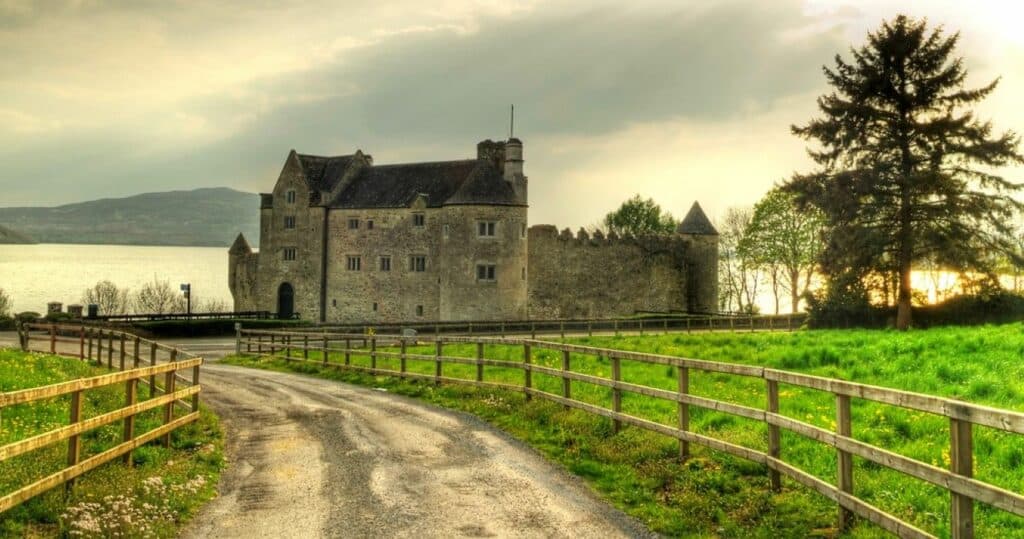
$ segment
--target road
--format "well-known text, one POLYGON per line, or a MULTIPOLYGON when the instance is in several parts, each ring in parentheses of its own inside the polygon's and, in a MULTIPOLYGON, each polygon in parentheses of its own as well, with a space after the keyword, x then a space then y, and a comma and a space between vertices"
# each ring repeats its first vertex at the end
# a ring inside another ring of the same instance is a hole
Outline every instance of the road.
POLYGON ((380 391, 290 374, 254 370, 210 363, 203 368, 205 402, 220 414, 227 429, 230 466, 222 478, 220 497, 207 505, 182 537, 639 537, 651 535, 643 527, 594 497, 582 483, 549 463, 531 450, 471 416, 455 413, 380 391))

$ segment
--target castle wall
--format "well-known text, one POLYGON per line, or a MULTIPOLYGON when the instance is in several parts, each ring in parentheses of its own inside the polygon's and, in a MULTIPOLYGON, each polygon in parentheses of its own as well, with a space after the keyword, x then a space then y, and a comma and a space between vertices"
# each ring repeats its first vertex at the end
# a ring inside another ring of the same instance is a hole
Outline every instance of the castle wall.
POLYGON ((328 262, 327 269, 327 322, 390 322, 439 319, 439 245, 437 239, 442 232, 441 209, 427 208, 419 201, 413 208, 332 210, 329 216, 328 262), (424 256, 426 264, 423 272, 411 271, 410 259, 414 256, 424 256), (349 256, 360 256, 360 270, 348 270, 349 256), (413 217, 415 213, 423 213, 425 221, 423 227, 414 226, 413 217), (381 256, 390 256, 390 271, 381 271, 381 256), (360 228, 349 229, 349 219, 358 219, 360 228), (373 220, 373 229, 368 228, 369 220, 373 220), (422 306, 422 314, 418 314, 417 306, 422 306), (372 309, 375 302, 378 310, 372 309))
POLYGON ((692 242, 679 236, 640 238, 590 238, 584 231, 575 237, 567 230, 559 234, 554 226, 540 225, 529 228, 528 264, 529 268, 528 293, 529 298, 528 315, 532 319, 628 316, 640 311, 686 311, 688 307, 686 270, 692 242))
POLYGON ((321 246, 326 208, 309 206, 310 195, 294 152, 289 157, 273 190, 272 206, 261 208, 261 231, 258 268, 259 276, 256 289, 257 309, 277 312, 279 287, 284 283, 290 283, 294 291, 294 311, 305 319, 318 321, 320 313, 321 246), (285 260, 285 250, 294 248, 296 252, 295 260, 285 260), (285 228, 286 217, 295 217, 295 228, 285 228), (295 200, 289 203, 287 192, 295 190, 295 200))
POLYGON ((260 310, 257 293, 258 271, 258 254, 250 252, 246 254, 229 254, 229 285, 234 301, 234 311, 249 311, 260 310))
POLYGON ((525 319, 527 314, 527 207, 458 205, 445 207, 442 212, 444 227, 441 235, 440 320, 508 320, 525 319), (478 280, 477 265, 495 265, 495 280, 478 280), (477 225, 481 222, 495 222, 494 237, 479 237, 477 225))

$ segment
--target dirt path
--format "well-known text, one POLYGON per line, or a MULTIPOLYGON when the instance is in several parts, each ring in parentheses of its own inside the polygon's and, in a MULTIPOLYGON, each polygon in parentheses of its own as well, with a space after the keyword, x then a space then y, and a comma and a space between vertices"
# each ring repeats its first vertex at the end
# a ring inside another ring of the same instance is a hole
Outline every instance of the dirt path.
POLYGON ((221 496, 206 506, 183 537, 631 537, 651 535, 641 526, 594 497, 579 481, 546 462, 533 451, 471 417, 379 391, 290 374, 260 371, 209 363, 204 366, 204 398, 221 416, 227 429, 230 466, 222 478, 221 496))

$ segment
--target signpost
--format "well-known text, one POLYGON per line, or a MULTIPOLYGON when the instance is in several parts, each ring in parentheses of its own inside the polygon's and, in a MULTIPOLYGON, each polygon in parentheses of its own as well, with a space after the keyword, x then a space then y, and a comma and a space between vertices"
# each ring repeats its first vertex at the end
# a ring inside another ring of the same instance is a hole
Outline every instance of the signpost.
POLYGON ((186 300, 187 309, 186 310, 187 317, 186 320, 190 320, 191 316, 191 304, 190 283, 183 283, 180 285, 180 289, 183 293, 186 300))

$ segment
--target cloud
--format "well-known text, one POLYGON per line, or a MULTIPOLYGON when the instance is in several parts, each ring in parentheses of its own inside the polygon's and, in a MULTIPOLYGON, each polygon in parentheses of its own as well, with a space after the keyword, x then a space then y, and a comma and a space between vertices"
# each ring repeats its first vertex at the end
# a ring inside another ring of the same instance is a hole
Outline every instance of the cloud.
POLYGON ((506 135, 509 103, 516 103, 517 134, 525 140, 534 219, 571 227, 590 223, 633 192, 646 192, 682 213, 695 197, 712 208, 751 200, 772 182, 803 165, 802 144, 788 135, 788 125, 813 115, 813 97, 825 90, 820 66, 848 48, 847 24, 860 24, 857 11, 808 9, 800 2, 653 0, 641 3, 575 1, 511 4, 507 2, 451 0, 435 3, 250 2, 234 4, 175 2, 62 2, 50 8, 0 1, 0 41, 0 103, 0 180, 5 205, 55 203, 165 189, 225 185, 256 190, 269 190, 290 147, 309 153, 339 154, 364 149, 380 163, 470 157, 478 140, 506 135), (559 201, 568 197, 578 202, 569 211, 559 201))

